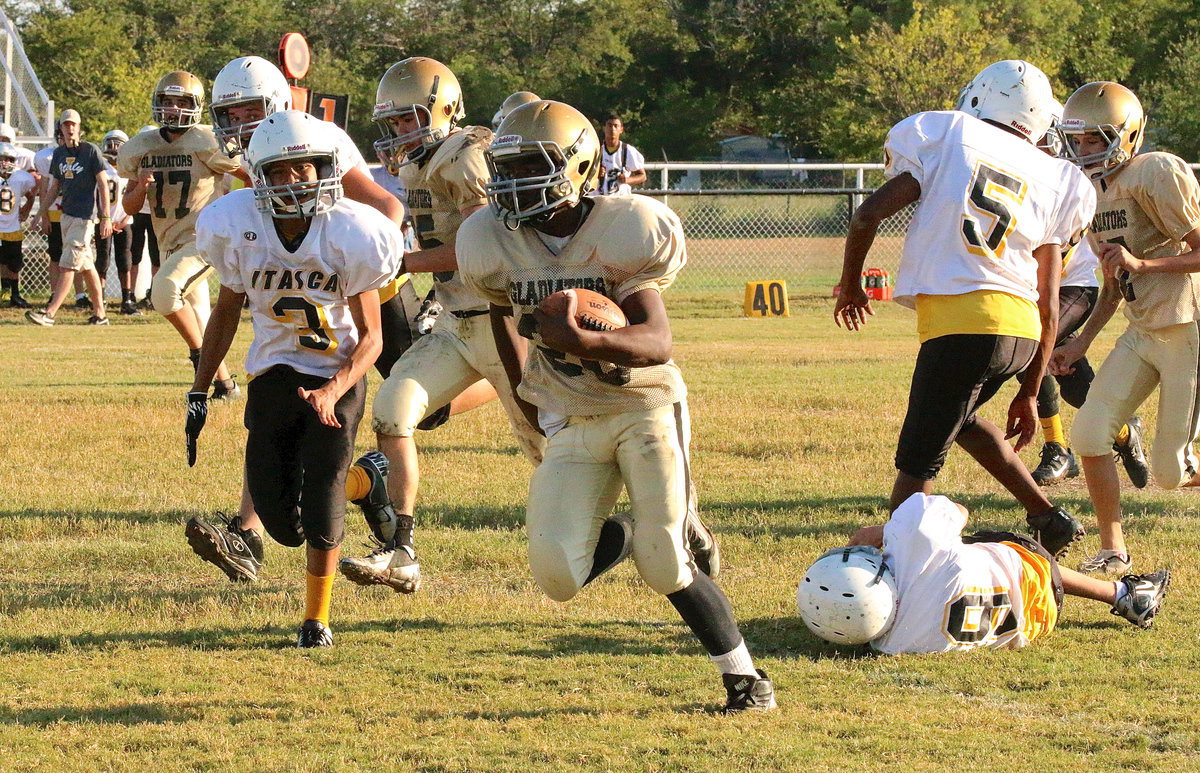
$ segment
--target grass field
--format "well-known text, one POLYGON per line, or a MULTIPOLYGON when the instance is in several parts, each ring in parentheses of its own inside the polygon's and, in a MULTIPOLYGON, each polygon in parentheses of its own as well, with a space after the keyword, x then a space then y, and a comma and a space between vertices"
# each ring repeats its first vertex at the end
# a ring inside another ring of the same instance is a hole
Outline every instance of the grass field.
MULTIPOLYGON (((916 347, 912 314, 889 303, 858 336, 834 328, 828 298, 797 296, 789 319, 741 320, 739 295, 667 296, 675 317, 676 354, 691 388, 695 467, 704 513, 722 539, 726 588, 757 660, 776 681, 780 710, 770 715, 723 717, 712 712, 724 700, 718 676, 667 602, 646 590, 629 564, 598 580, 570 604, 556 605, 537 592, 525 562, 522 509, 529 472, 494 404, 421 438, 425 479, 418 521, 425 587, 413 597, 337 582, 333 650, 301 653, 290 646, 303 608, 302 553, 270 545, 262 582, 238 587, 192 556, 182 536, 187 517, 236 507, 242 446, 241 405, 214 408, 194 470, 185 467, 182 425, 190 369, 175 335, 158 317, 93 329, 78 324, 36 329, 5 308, 0 314, 0 492, 0 770, 97 771, 417 771, 1200 770, 1200 693, 1192 683, 1200 660, 1195 550, 1200 508, 1196 493, 1127 492, 1127 531, 1138 569, 1173 568, 1174 588, 1152 632, 1136 630, 1097 604, 1070 599, 1052 637, 1024 651, 929 657, 873 657, 832 647, 810 635, 795 615, 794 589, 808 563, 860 524, 881 521, 893 474, 891 460, 916 347)), ((979 526, 1017 527, 1023 515, 1011 499, 956 450, 938 486, 969 506, 979 526)), ((1058 486, 1054 497, 1095 526, 1081 481, 1058 486)), ((367 529, 352 511, 345 550, 356 551, 367 529)), ((235 347, 236 371, 248 340, 246 323, 235 347)), ((1070 562, 1097 548, 1090 536, 1070 562)), ((1009 390, 989 410, 1000 416, 1009 390)))

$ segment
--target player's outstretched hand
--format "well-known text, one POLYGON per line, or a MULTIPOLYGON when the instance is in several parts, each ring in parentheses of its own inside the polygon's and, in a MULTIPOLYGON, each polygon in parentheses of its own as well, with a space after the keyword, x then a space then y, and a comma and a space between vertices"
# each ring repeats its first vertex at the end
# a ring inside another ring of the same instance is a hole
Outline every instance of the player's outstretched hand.
POLYGON ((833 314, 835 322, 839 327, 844 327, 848 330, 858 330, 865 326, 867 316, 873 316, 874 312, 870 304, 870 300, 865 291, 860 285, 855 284, 848 287, 840 287, 833 314))
POLYGON ((1032 441, 1039 425, 1036 413, 1036 396, 1023 397, 1019 395, 1013 399, 1009 407, 1005 438, 1009 439, 1016 437, 1015 450, 1020 451, 1032 441))
POLYGON ((314 390, 309 390, 299 387, 297 391, 300 397, 308 403, 316 412, 321 422, 326 425, 335 428, 342 428, 338 420, 335 413, 336 404, 338 399, 329 388, 324 387, 314 390))
POLYGON ((200 434, 206 423, 207 415, 207 392, 187 392, 187 399, 188 403, 186 416, 185 431, 188 467, 194 466, 197 459, 197 442, 200 434))
POLYGON ((1076 337, 1054 350, 1047 365, 1047 371, 1053 376, 1065 376, 1074 372, 1076 363, 1086 355, 1088 347, 1076 337))

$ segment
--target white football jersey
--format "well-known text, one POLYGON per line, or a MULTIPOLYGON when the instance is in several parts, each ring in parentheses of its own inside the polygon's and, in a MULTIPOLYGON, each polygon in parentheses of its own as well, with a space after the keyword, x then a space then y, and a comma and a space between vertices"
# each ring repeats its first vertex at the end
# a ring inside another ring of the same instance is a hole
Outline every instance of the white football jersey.
POLYGON ((887 178, 908 172, 921 184, 921 194, 907 232, 895 290, 896 301, 913 308, 916 295, 957 295, 984 290, 998 291, 1037 302, 1037 264, 1032 255, 1037 246, 1054 243, 1065 247, 1077 241, 1095 212, 1095 194, 1080 170, 1066 161, 1049 156, 1017 136, 958 111, 921 112, 902 121, 890 130, 886 145, 887 178))
POLYGON ((459 227, 456 250, 460 278, 467 290, 496 305, 511 306, 521 334, 533 341, 519 388, 520 396, 543 411, 560 416, 601 415, 656 408, 681 401, 687 393, 679 368, 674 362, 643 368, 630 368, 579 358, 542 345, 531 314, 544 298, 563 289, 582 288, 595 291, 619 303, 634 293, 646 289, 667 290, 686 261, 685 243, 679 218, 667 206, 644 196, 594 197, 590 214, 557 255, 551 252, 532 227, 507 230, 490 209, 478 210, 459 227))
POLYGON ((37 183, 33 175, 25 171, 18 169, 6 178, 0 178, 0 233, 13 233, 21 231, 20 209, 27 194, 36 189, 37 183))
POLYGON ((1098 256, 1093 247, 1090 239, 1084 238, 1069 253, 1063 254, 1064 266, 1060 286, 1065 287, 1071 286, 1078 287, 1100 287, 1098 272, 1100 268, 1098 256))
POLYGON ((963 651, 978 648, 1020 648, 1030 643, 1023 632, 1022 559, 1014 549, 999 543, 963 544, 960 536, 968 518, 946 497, 918 494, 911 495, 894 513, 884 528, 883 559, 894 574, 899 602, 894 623, 886 634, 871 642, 873 649, 888 654, 963 651))
POLYGON ((331 212, 313 218, 308 232, 294 254, 283 247, 271 216, 258 210, 252 189, 237 190, 217 200, 203 210, 197 222, 196 239, 198 249, 217 271, 222 285, 248 296, 255 336, 246 358, 246 372, 253 377, 277 365, 286 365, 304 374, 332 377, 350 356, 359 339, 346 298, 384 286, 396 275, 402 253, 402 237, 398 226, 373 208, 341 197, 331 212))
POLYGON ((21 146, 14 145, 17 155, 16 159, 17 165, 17 169, 32 173, 36 171, 35 158, 35 152, 21 146))
POLYGON ((125 211, 121 203, 122 198, 127 188, 127 179, 121 176, 109 162, 105 161, 105 170, 111 207, 110 215, 111 221, 115 224, 119 224, 129 219, 129 215, 125 211))
MULTIPOLYGON (((49 168, 53 154, 58 146, 52 145, 41 149, 35 153, 34 158, 36 172, 44 178, 49 175, 49 168)), ((60 194, 50 206, 48 211, 61 211, 61 191, 60 194)))

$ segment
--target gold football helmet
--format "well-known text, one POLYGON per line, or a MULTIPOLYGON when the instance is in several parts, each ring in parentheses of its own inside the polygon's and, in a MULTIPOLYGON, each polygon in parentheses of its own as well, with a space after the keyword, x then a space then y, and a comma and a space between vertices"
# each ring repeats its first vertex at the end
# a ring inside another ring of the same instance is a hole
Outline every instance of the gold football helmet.
POLYGON ((152 97, 152 113, 154 121, 165 128, 182 130, 190 128, 200 123, 204 100, 204 87, 198 78, 186 71, 174 71, 163 76, 156 85, 152 97), (190 100, 190 106, 166 105, 163 100, 168 97, 190 100))
POLYGON ((492 128, 496 129, 508 114, 523 104, 539 101, 541 98, 532 92, 526 91, 518 91, 507 97, 494 115, 492 121, 492 128))
POLYGON ((389 168, 419 161, 431 154, 436 146, 449 135, 466 114, 459 81, 447 66, 433 59, 424 57, 411 57, 390 66, 379 82, 372 118, 380 127, 383 137, 375 143, 375 149, 387 158, 389 168))
POLYGON ((1138 153, 1144 137, 1146 120, 1142 106, 1136 95, 1126 87, 1114 82, 1094 82, 1086 84, 1075 91, 1065 104, 1063 116, 1059 129, 1064 157, 1082 168, 1095 179, 1101 179, 1115 172, 1138 153), (1098 134, 1106 144, 1105 150, 1085 154, 1078 151, 1078 137, 1087 134, 1098 134))
POLYGON ((523 221, 538 223, 548 219, 560 208, 574 206, 594 185, 600 162, 600 144, 595 130, 590 121, 576 109, 561 102, 543 100, 522 105, 510 113, 497 129, 495 139, 484 153, 492 176, 485 189, 495 215, 513 230, 523 221))

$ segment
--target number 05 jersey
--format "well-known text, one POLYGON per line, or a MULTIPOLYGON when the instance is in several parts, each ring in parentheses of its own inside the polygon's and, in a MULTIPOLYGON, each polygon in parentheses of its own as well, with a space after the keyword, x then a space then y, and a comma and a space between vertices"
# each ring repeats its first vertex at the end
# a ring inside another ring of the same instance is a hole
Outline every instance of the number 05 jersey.
POLYGON ((232 174, 239 166, 237 159, 231 159, 219 148, 211 126, 198 124, 168 143, 160 130, 140 132, 123 145, 118 152, 117 169, 124 178, 135 182, 145 173, 152 173, 155 181, 147 188, 146 197, 160 249, 168 255, 192 240, 199 212, 220 195, 218 184, 225 174, 232 174))
POLYGON ((252 189, 240 189, 220 198, 198 216, 196 235, 197 248, 218 272, 222 285, 248 296, 255 336, 246 358, 246 372, 254 377, 276 365, 288 365, 303 374, 332 377, 350 355, 359 339, 346 298, 384 286, 398 271, 403 242, 399 228, 374 208, 342 198, 329 213, 313 217, 307 235, 294 253, 282 246, 271 215, 258 211, 252 189))
POLYGON ((996 291, 1037 303, 1037 265, 1032 252, 1044 244, 1073 245, 1090 221, 1095 208, 1095 193, 1086 177, 1069 162, 1050 157, 1025 140, 959 111, 923 112, 902 120, 888 132, 885 175, 890 178, 909 172, 921 185, 921 194, 907 232, 894 298, 903 305, 915 308, 918 295, 958 295, 980 291, 996 291))
POLYGON ((544 298, 563 289, 577 288, 591 289, 620 303, 633 294, 645 289, 666 290, 686 261, 684 237, 678 217, 667 207, 647 197, 633 195, 626 197, 595 197, 588 217, 557 256, 552 253, 530 226, 510 231, 487 209, 476 211, 460 227, 456 248, 459 272, 467 289, 500 306, 511 306, 521 334, 533 341, 518 392, 522 398, 543 410, 559 416, 602 415, 653 409, 679 402, 687 394, 681 374, 673 360, 659 366, 632 368, 577 358, 541 344, 532 313, 544 298))
POLYGON ((960 535, 968 517, 948 498, 917 493, 898 507, 884 528, 883 559, 895 576, 899 602, 894 622, 886 634, 871 642, 873 649, 888 654, 963 651, 975 648, 1021 648, 1052 628, 1057 619, 1057 608, 1048 580, 1049 562, 1010 543, 987 542, 964 544, 960 535))

